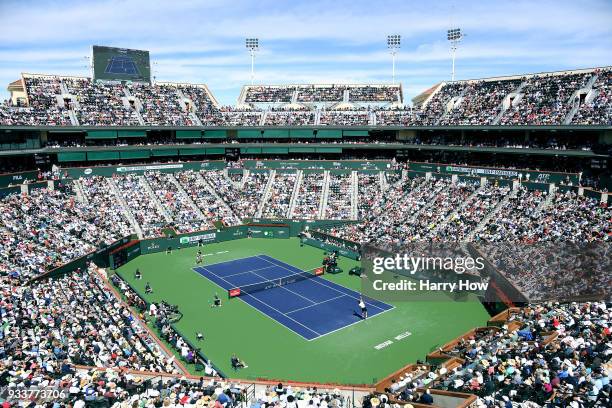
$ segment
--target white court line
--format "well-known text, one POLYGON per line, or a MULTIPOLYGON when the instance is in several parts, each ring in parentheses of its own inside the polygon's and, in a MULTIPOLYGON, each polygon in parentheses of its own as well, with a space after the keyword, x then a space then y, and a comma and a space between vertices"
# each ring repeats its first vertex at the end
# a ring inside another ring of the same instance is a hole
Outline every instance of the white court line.
POLYGON ((347 295, 342 295, 332 298, 328 299, 324 301, 319 302, 312 305, 307 306, 296 309, 289 312, 286 313, 289 314, 306 309, 317 306, 321 304, 335 300, 336 300, 345 296, 347 295))
MULTIPOLYGON (((281 288, 286 290, 308 301, 314 305, 316 302, 313 301, 313 300, 302 295, 289 289, 284 285, 278 285, 280 286, 275 286, 269 289, 278 288, 276 287, 281 288)), ((253 272, 253 274, 262 278, 265 279, 265 277, 253 272)), ((284 279, 282 278, 276 278, 271 281, 273 281, 277 279, 284 279)), ((270 267, 278 267, 274 265, 270 267)), ((269 281, 271 280, 267 280, 265 281, 269 281)))
MULTIPOLYGON (((312 329, 287 315, 286 314, 271 306, 257 298, 249 294, 244 294, 249 296, 268 307, 273 310, 293 321, 306 329, 311 332, 317 334, 320 338, 321 334, 312 329)), ((292 331, 308 341, 311 340, 305 337, 301 334, 273 318, 271 319, 286 328, 292 331)), ((233 285, 232 283, 217 275, 204 267, 199 267, 216 277, 222 280, 231 285, 233 285)), ((269 318, 272 318, 264 312, 247 303, 245 300, 242 301, 252 307, 256 310, 265 315, 269 318)), ((193 270, 197 273, 199 272, 193 270)))
POLYGON ((396 308, 392 305, 391 309, 383 310, 384 311, 378 313, 373 316, 366 319, 362 319, 347 325, 331 331, 323 334, 313 340, 323 337, 336 332, 344 329, 351 326, 367 321, 373 318, 375 318, 385 313, 394 309, 396 308))
MULTIPOLYGON (((219 262, 212 264, 206 265, 209 266, 214 266, 222 264, 230 263, 235 261, 247 259, 252 258, 258 258, 265 254, 258 254, 256 255, 251 255, 226 261, 219 262)), ((263 260, 269 263, 271 263, 265 259, 263 260)), ((226 252, 230 252, 228 251, 223 251, 226 252)), ((217 276, 219 275, 214 275, 217 276)))
POLYGON ((260 268, 243 272, 233 274, 224 276, 224 278, 229 278, 235 276, 241 275, 249 273, 252 273, 256 275, 262 277, 259 275, 254 273, 255 271, 259 271, 262 270, 276 267, 275 265, 271 265, 263 268, 260 268))
MULTIPOLYGON (((250 294, 243 294, 252 298, 282 315, 295 322, 309 331, 318 335, 317 337, 309 339, 298 332, 294 330, 270 316, 261 310, 241 299, 245 303, 262 314, 275 321, 282 326, 297 334, 301 337, 308 341, 312 341, 344 329, 375 317, 392 310, 396 308, 392 304, 390 309, 384 309, 372 304, 369 305, 382 311, 364 320, 359 320, 326 333, 321 334, 308 327, 289 316, 288 313, 292 313, 302 309, 298 309, 285 313, 281 312, 277 309, 269 305, 261 300, 250 294)), ((358 300, 358 298, 350 294, 341 291, 325 284, 316 279, 310 279, 313 281, 329 289, 331 289, 341 294, 341 296, 326 301, 329 301, 346 296, 358 300)), ((299 273, 291 270, 283 265, 280 265, 268 259, 262 258, 262 254, 236 259, 246 259, 256 257, 266 262, 294 273, 291 274, 299 273)), ((204 267, 200 267, 220 279, 230 284, 232 284, 204 267)), ((231 261, 216 263, 215 265, 226 263, 231 261)), ((354 293, 354 291, 348 288, 346 289, 354 293)), ((318 304, 314 304, 306 308, 315 306, 318 304)))
MULTIPOLYGON (((318 280, 316 279, 310 279, 310 281, 312 281, 316 283, 329 289, 331 289, 339 293, 341 293, 347 296, 357 300, 361 299, 356 297, 355 296, 345 292, 343 292, 333 287, 324 284, 318 280)), ((275 264, 275 263, 264 258, 264 260, 265 260, 278 266, 286 270, 291 271, 291 270, 282 265, 275 264)), ((382 311, 391 310, 389 309, 385 309, 370 303, 369 305, 382 311)), ((356 292, 350 289, 346 288, 346 289, 351 291, 352 292, 356 293, 356 292)), ((258 258, 261 255, 257 255, 258 258)), ((367 300, 365 303, 368 304, 367 300)), ((295 268, 298 269, 300 268, 295 268)))

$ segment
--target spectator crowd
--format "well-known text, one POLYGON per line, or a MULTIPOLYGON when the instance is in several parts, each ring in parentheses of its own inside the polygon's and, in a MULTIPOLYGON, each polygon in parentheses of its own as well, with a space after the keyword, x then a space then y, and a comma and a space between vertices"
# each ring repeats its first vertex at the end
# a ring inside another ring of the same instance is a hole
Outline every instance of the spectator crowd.
POLYGON ((402 105, 401 87, 396 85, 328 85, 246 86, 236 107, 220 107, 204 85, 158 83, 154 84, 135 83, 126 85, 112 82, 95 82, 87 78, 34 75, 24 75, 24 82, 27 94, 27 106, 14 106, 6 104, 0 108, 0 125, 87 126, 134 126, 141 125, 164 126, 300 126, 311 125, 334 126, 396 126, 517 125, 610 124, 612 116, 610 89, 611 68, 519 76, 486 80, 460 81, 439 84, 421 106, 410 107, 402 105))

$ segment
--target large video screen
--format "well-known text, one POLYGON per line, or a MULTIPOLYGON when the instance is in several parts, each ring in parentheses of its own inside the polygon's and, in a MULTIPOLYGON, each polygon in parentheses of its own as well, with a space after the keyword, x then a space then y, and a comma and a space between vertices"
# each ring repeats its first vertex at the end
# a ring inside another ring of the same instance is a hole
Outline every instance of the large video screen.
POLYGON ((150 60, 149 51, 100 46, 93 46, 93 56, 94 80, 114 80, 144 82, 150 82, 150 60))

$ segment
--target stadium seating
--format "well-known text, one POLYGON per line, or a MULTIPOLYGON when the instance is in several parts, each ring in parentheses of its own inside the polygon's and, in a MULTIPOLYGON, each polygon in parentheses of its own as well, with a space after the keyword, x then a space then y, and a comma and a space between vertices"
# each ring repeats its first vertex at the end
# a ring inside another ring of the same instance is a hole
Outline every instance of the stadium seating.
POLYGON ((203 230, 213 225, 205 219, 203 214, 197 209, 199 209, 176 180, 172 174, 156 172, 145 172, 143 179, 150 187, 164 211, 171 219, 176 231, 182 233, 203 230))
POLYGON ((562 124, 571 106, 569 102, 570 96, 576 91, 584 87, 594 74, 590 72, 585 74, 575 74, 540 76, 535 76, 530 78, 525 81, 525 86, 523 89, 524 95, 516 107, 508 109, 501 119, 501 124, 530 124, 539 125, 562 124))
POLYGON ((591 125, 599 123, 612 123, 612 69, 608 68, 603 70, 596 70, 597 79, 590 92, 592 96, 586 95, 586 99, 591 100, 578 106, 577 113, 572 119, 572 123, 577 124, 591 125))
POLYGON ((304 173, 300 187, 292 216, 299 219, 315 219, 322 218, 320 212, 322 204, 323 190, 326 179, 324 173, 320 172, 304 173))
POLYGON ((71 122, 68 113, 68 109, 60 107, 61 96, 62 92, 60 88, 60 79, 53 77, 46 77, 25 76, 24 81, 29 101, 29 107, 32 109, 38 123, 46 123, 57 126, 70 126, 71 122))
MULTIPOLYGON (((356 242, 387 246, 413 240, 427 242, 449 239, 497 246, 485 248, 500 272, 511 279, 524 294, 537 298, 539 292, 563 296, 559 291, 606 287, 610 283, 604 273, 594 273, 577 280, 554 275, 559 261, 524 243, 609 242, 612 236, 612 210, 594 199, 571 191, 542 192, 519 185, 515 189, 474 179, 462 181, 432 176, 408 178, 399 171, 359 173, 256 171, 228 169, 211 171, 164 173, 154 171, 110 177, 90 176, 66 185, 57 183, 57 189, 32 189, 28 195, 12 194, 0 199, 0 291, 4 322, 3 339, 21 339, 7 342, 3 353, 14 356, 10 363, 17 367, 42 364, 46 370, 33 369, 37 376, 59 387, 75 387, 75 380, 98 378, 92 392, 101 401, 141 400, 157 396, 145 394, 144 379, 107 368, 129 369, 136 373, 180 373, 179 363, 158 344, 140 320, 144 317, 154 322, 160 336, 181 355, 181 364, 195 364, 197 357, 195 351, 162 316, 116 275, 113 279, 129 306, 139 311, 140 317, 128 308, 94 267, 55 279, 46 279, 23 285, 29 279, 134 232, 134 222, 146 237, 158 236, 163 226, 173 227, 178 232, 212 228, 215 221, 235 226, 241 217, 286 218, 290 213, 296 218, 350 219, 356 210, 360 223, 329 229, 327 233, 356 242), (541 265, 545 274, 555 279, 534 279, 533 263, 541 265), (498 243, 521 243, 518 259, 516 246, 513 253, 498 243), (106 369, 98 373, 73 365, 106 369), (107 382, 117 382, 118 388, 108 390, 107 382), (53 330, 54 336, 42 335, 53 330)), ((558 391, 554 397, 565 401, 572 396, 595 402, 605 397, 601 356, 610 355, 610 346, 603 331, 610 321, 609 311, 602 302, 578 304, 533 306, 514 316, 514 328, 483 330, 443 351, 447 355, 461 360, 452 370, 435 367, 414 371, 411 377, 397 378, 388 396, 404 403, 419 402, 427 388, 476 394, 483 405, 488 401, 536 401, 550 397, 552 387, 558 391), (541 371, 520 370, 521 378, 541 388, 511 386, 517 374, 507 367, 529 367, 529 360, 537 361, 541 371)), ((169 384, 183 391, 183 396, 194 402, 219 386, 212 382, 173 378, 169 384)), ((70 397, 87 399, 89 394, 81 385, 70 397)), ((600 255, 602 268, 610 268, 604 247, 600 255)), ((209 362, 203 361, 206 375, 216 374, 209 362)), ((15 370, 10 370, 9 379, 16 381, 15 370)), ((336 398, 327 394, 319 398, 336 398)))
POLYGON ((325 212, 323 218, 328 219, 354 219, 352 210, 353 208, 352 203, 354 199, 353 192, 355 188, 353 184, 353 175, 349 173, 345 174, 331 174, 329 181, 329 190, 325 212))
POLYGON ((29 277, 92 251, 101 243, 109 243, 132 233, 141 233, 145 237, 159 236, 164 227, 174 228, 178 233, 210 229, 216 220, 228 225, 238 225, 241 218, 255 217, 276 218, 325 219, 354 219, 356 214, 360 223, 333 230, 333 234, 354 242, 388 244, 408 241, 454 239, 485 242, 582 241, 608 241, 612 230, 610 210, 594 199, 571 192, 552 194, 522 187, 515 190, 489 183, 482 186, 477 182, 452 182, 450 178, 425 178, 402 179, 400 173, 390 172, 367 175, 335 174, 320 172, 291 173, 249 172, 230 178, 221 171, 186 172, 174 173, 147 172, 143 175, 127 174, 106 178, 95 176, 75 181, 82 194, 80 200, 69 187, 58 190, 39 189, 24 197, 13 194, 2 199, 2 236, 4 244, 2 255, 5 271, 15 270, 29 277), (46 208, 45 213, 36 212, 34 208, 46 208))
POLYGON ((161 126, 167 125, 176 126, 192 126, 197 124, 190 120, 185 112, 179 105, 179 99, 175 86, 157 84, 153 85, 146 85, 134 83, 126 86, 127 91, 138 100, 143 109, 140 112, 146 125, 161 126))
POLYGON ((285 174, 279 173, 273 179, 270 185, 269 198, 264 202, 262 216, 266 218, 287 218, 288 216, 290 203, 293 191, 295 187, 297 175, 294 173, 289 173, 285 174))
POLYGON ((431 369, 426 366, 392 380, 391 386, 387 388, 385 398, 402 403, 416 403, 424 401, 423 396, 427 389, 475 394, 478 398, 474 405, 478 407, 499 406, 606 406, 610 400, 605 368, 601 362, 610 354, 609 333, 609 306, 602 302, 595 303, 545 304, 514 311, 502 328, 490 327, 472 332, 435 354, 436 358, 454 359, 460 363, 431 369))
POLYGON ((243 183, 241 175, 241 182, 233 182, 221 172, 215 171, 205 172, 205 176, 213 188, 228 205, 233 210, 234 214, 238 214, 244 218, 256 216, 259 204, 263 198, 266 186, 269 179, 269 172, 257 173, 249 173, 243 183))
POLYGON ((140 125, 136 111, 130 108, 123 102, 122 97, 125 95, 121 86, 112 84, 102 84, 94 83, 88 79, 75 79, 63 79, 69 93, 75 96, 74 110, 79 124, 84 125, 97 126, 128 125, 140 125))
POLYGON ((42 75, 24 75, 23 79, 29 102, 27 107, 1 106, 0 111, 0 125, 87 126, 135 126, 139 125, 168 126, 303 126, 311 125, 332 126, 394 126, 521 125, 610 124, 610 68, 605 68, 454 82, 439 84, 421 106, 404 107, 401 87, 390 85, 268 85, 244 86, 236 107, 220 107, 205 85, 160 83, 151 85, 96 82, 83 78, 42 75))

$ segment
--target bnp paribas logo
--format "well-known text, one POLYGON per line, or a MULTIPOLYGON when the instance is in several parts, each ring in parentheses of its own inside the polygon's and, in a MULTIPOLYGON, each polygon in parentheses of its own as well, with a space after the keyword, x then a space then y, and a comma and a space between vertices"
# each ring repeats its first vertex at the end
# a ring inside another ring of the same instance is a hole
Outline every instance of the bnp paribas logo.
POLYGON ((446 171, 448 172, 452 171, 452 166, 446 166, 446 171))

